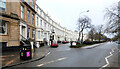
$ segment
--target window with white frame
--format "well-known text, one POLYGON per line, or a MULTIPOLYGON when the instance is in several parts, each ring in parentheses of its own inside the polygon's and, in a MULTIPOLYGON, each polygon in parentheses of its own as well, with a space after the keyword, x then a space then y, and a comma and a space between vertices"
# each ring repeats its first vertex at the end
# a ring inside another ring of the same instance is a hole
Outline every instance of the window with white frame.
POLYGON ((46 19, 46 14, 44 12, 44 19, 46 19))
POLYGON ((32 8, 34 8, 34 0, 32 0, 32 8))
POLYGON ((7 10, 6 9, 6 0, 1 0, 0 3, 0 9, 3 11, 7 10))
POLYGON ((33 28, 32 33, 32 38, 35 39, 35 30, 33 28))
POLYGON ((32 14, 32 24, 34 24, 34 14, 32 14))
POLYGON ((50 18, 48 18, 48 22, 50 23, 50 18))
POLYGON ((37 28, 38 26, 38 16, 37 18, 37 28))
POLYGON ((46 15, 46 19, 48 22, 48 17, 46 15))
POLYGON ((7 33, 7 25, 5 21, 0 20, 0 35, 6 35, 7 33))
POLYGON ((38 12, 38 5, 36 11, 38 12))
POLYGON ((43 11, 41 16, 44 18, 44 13, 43 11))
POLYGON ((24 6, 21 5, 21 18, 24 18, 24 6))
POLYGON ((40 39, 40 31, 38 31, 37 34, 37 38, 40 39))
POLYGON ((27 10, 27 21, 29 24, 30 20, 30 12, 31 11, 27 10))
POLYGON ((42 17, 42 10, 40 10, 40 14, 42 17))
POLYGON ((41 39, 43 39, 43 31, 41 31, 41 39))
POLYGON ((42 20, 40 20, 40 24, 42 27, 42 20))
POLYGON ((48 23, 48 28, 47 28, 49 31, 49 25, 48 23))
POLYGON ((44 23, 44 27, 46 30, 46 23, 44 23))
POLYGON ((47 33, 44 33, 44 38, 48 39, 47 38, 47 33))
POLYGON ((28 31, 27 36, 29 39, 30 37, 30 29, 29 27, 27 33, 28 31))
POLYGON ((48 39, 50 39, 50 33, 48 33, 48 39))
POLYGON ((53 20, 52 22, 51 20, 52 24, 53 26, 54 24, 53 20))
POLYGON ((27 0, 27 4, 30 4, 29 0, 27 0))

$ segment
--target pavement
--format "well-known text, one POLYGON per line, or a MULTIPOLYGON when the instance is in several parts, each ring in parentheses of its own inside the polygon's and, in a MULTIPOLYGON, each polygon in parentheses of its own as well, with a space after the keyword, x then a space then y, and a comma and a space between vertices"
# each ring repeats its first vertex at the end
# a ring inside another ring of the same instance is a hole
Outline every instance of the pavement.
POLYGON ((0 56, 1 59, 0 59, 2 62, 2 67, 6 67, 11 66, 22 64, 29 62, 31 62, 42 58, 47 54, 49 53, 49 47, 47 46, 42 46, 44 47, 36 48, 34 53, 32 50, 32 59, 31 60, 27 60, 23 61, 25 60, 20 60, 20 53, 19 55, 20 52, 19 51, 11 52, 2 52, 2 56, 0 56))

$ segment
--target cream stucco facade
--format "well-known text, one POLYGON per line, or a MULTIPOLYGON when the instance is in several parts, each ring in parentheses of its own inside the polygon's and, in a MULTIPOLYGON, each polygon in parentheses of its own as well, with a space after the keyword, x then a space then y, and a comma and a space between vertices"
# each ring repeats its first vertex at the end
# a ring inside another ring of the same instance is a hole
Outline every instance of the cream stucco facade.
POLYGON ((69 30, 66 28, 61 26, 60 23, 55 22, 54 19, 50 18, 47 13, 45 13, 36 3, 35 8, 36 12, 37 12, 35 16, 36 22, 35 20, 36 26, 36 37, 37 45, 40 45, 38 43, 43 41, 46 40, 47 40, 47 41, 49 45, 50 37, 51 34, 54 35, 54 40, 59 41, 65 41, 63 40, 70 41, 76 41, 78 37, 78 32, 76 32, 69 30), (55 31, 54 32, 54 33, 51 32, 55 31))

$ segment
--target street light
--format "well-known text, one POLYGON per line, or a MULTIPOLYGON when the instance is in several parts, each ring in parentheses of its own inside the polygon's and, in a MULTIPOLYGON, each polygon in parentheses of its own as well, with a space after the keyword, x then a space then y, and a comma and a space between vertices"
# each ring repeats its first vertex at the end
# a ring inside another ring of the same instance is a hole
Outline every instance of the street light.
POLYGON ((54 38, 54 34, 55 32, 53 28, 51 31, 50 37, 51 45, 53 42, 54 38))
POLYGON ((66 36, 65 34, 65 42, 66 40, 67 34, 66 36))

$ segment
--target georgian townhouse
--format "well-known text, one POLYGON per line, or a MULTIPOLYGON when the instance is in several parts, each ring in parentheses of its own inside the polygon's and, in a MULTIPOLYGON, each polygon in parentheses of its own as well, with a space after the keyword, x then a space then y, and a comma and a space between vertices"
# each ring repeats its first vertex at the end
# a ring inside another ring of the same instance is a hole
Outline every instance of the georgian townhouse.
POLYGON ((54 19, 51 18, 48 14, 49 13, 45 13, 36 3, 35 8, 36 12, 37 12, 35 16, 36 21, 35 19, 36 26, 35 24, 36 28, 36 37, 37 47, 39 47, 42 42, 44 45, 44 41, 47 41, 49 46, 50 42, 50 38, 53 37, 54 39, 54 40, 58 41, 62 41, 66 40, 67 41, 72 41, 70 40, 76 41, 78 37, 77 35, 79 34, 75 32, 67 29, 66 28, 61 26, 60 23, 55 22, 54 19))
POLYGON ((37 46, 38 48, 40 44, 44 44, 43 40, 47 38, 47 32, 46 34, 47 28, 46 14, 42 11, 44 10, 40 9, 40 8, 37 4, 35 5, 36 9, 35 9, 37 13, 36 13, 35 17, 36 19, 35 23, 36 21, 36 38, 37 46))
POLYGON ((50 42, 50 38, 53 37, 54 39, 54 40, 58 41, 62 41, 66 40, 67 41, 72 41, 70 40, 76 41, 77 37, 78 38, 77 34, 79 33, 74 32, 63 27, 58 23, 53 20, 55 19, 53 19, 47 14, 36 4, 35 7, 36 12, 37 12, 35 16, 36 20, 35 22, 36 24, 36 37, 37 47, 39 47, 42 42, 44 45, 44 41, 47 41, 49 46, 50 42))
POLYGON ((36 3, 36 12, 37 12, 35 16, 36 20, 35 23, 36 21, 36 38, 37 46, 38 48, 41 43, 41 45, 44 44, 45 40, 46 41, 48 42, 49 45, 49 43, 51 32, 53 30, 53 26, 52 23, 53 25, 53 20, 47 15, 49 14, 46 14, 36 3))

